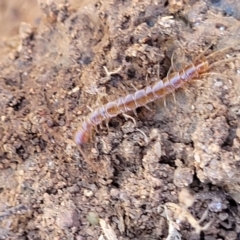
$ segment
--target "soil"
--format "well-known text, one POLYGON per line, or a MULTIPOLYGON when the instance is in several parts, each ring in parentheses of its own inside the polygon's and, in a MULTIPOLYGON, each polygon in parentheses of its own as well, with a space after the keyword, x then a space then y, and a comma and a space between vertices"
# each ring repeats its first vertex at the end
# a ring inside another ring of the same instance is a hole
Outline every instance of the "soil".
POLYGON ((40 0, 34 4, 32 0, 22 8, 21 1, 1 1, 1 12, 7 13, 1 18, 0 63, 0 135, 0 239, 152 239, 199 239, 203 240, 224 239, 240 239, 240 54, 240 5, 237 1, 153 0, 47 1, 40 0), (91 111, 108 102, 147 86, 185 67, 207 59, 211 65, 209 70, 165 98, 149 104, 136 110, 137 116, 132 112, 112 118, 107 125, 97 128, 89 142, 80 147, 74 141, 74 134, 91 111))

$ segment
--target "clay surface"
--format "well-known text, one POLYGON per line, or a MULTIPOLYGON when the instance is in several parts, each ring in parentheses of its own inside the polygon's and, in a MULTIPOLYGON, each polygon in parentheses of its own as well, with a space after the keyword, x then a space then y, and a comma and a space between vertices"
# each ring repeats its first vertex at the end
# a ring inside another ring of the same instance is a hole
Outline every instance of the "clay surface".
POLYGON ((0 239, 75 239, 79 240, 106 239, 184 239, 227 240, 240 239, 240 61, 240 6, 238 1, 157 0, 43 1, 7 1, 1 1, 0 28, 0 186, 0 239), (94 109, 108 102, 152 84, 172 72, 181 70, 185 66, 196 62, 197 57, 199 62, 208 59, 211 65, 209 71, 167 97, 147 105, 151 110, 144 107, 136 109, 137 116, 132 112, 115 117, 95 131, 91 140, 80 149, 73 141, 74 135, 84 119, 94 109), (112 238, 105 232, 110 229, 112 238))

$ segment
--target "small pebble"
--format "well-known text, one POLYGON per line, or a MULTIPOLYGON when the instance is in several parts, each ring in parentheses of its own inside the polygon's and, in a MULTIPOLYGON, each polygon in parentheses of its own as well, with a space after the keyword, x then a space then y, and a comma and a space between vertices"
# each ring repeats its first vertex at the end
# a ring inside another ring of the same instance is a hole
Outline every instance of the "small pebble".
POLYGON ((99 217, 97 213, 93 212, 89 212, 87 216, 86 217, 89 223, 94 226, 95 224, 96 226, 99 222, 99 217))

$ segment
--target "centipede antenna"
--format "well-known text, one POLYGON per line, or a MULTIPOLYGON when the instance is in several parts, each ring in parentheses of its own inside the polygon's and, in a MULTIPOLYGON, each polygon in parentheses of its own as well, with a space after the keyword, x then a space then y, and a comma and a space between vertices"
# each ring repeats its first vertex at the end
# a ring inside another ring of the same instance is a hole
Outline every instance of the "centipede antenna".
MULTIPOLYGON (((230 77, 222 73, 212 72, 208 72, 206 73, 202 73, 201 76, 210 76, 214 75, 217 76, 222 76, 226 78, 227 79, 230 77)), ((197 81, 195 80, 194 80, 195 82, 197 81)))
POLYGON ((230 45, 224 48, 218 50, 210 54, 205 58, 208 59, 209 59, 213 57, 213 56, 225 51, 230 49, 235 46, 239 43, 240 43, 239 39, 238 41, 237 41, 230 45))
POLYGON ((196 62, 203 57, 208 50, 212 47, 213 43, 212 41, 210 45, 209 43, 209 46, 203 50, 203 52, 197 56, 194 60, 194 62, 196 62))
POLYGON ((209 69, 211 69, 213 67, 222 63, 225 63, 236 60, 236 59, 240 59, 240 57, 232 57, 232 58, 220 60, 209 65, 209 69))

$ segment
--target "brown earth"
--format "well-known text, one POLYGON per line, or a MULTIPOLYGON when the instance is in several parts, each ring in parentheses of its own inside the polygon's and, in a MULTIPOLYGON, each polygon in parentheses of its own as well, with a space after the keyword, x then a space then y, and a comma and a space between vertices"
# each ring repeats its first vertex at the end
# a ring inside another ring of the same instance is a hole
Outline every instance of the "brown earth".
POLYGON ((221 240, 240 239, 240 67, 240 14, 238 1, 131 0, 87 1, 37 1, 7 1, 1 1, 0 82, 1 132, 0 149, 0 239, 190 239, 221 240), (207 73, 192 81, 172 95, 148 105, 151 110, 142 107, 137 109, 137 116, 130 112, 126 116, 120 115, 110 120, 109 127, 103 125, 94 135, 91 142, 81 148, 87 157, 82 156, 80 149, 73 141, 74 135, 83 120, 93 109, 128 93, 152 84, 167 75, 170 68, 177 72, 187 64, 195 64, 197 56, 200 61, 214 52, 208 59, 212 65, 207 73), (107 236, 106 230, 111 231, 112 237, 107 236), (206 217, 202 222, 198 222, 202 216, 206 217))

